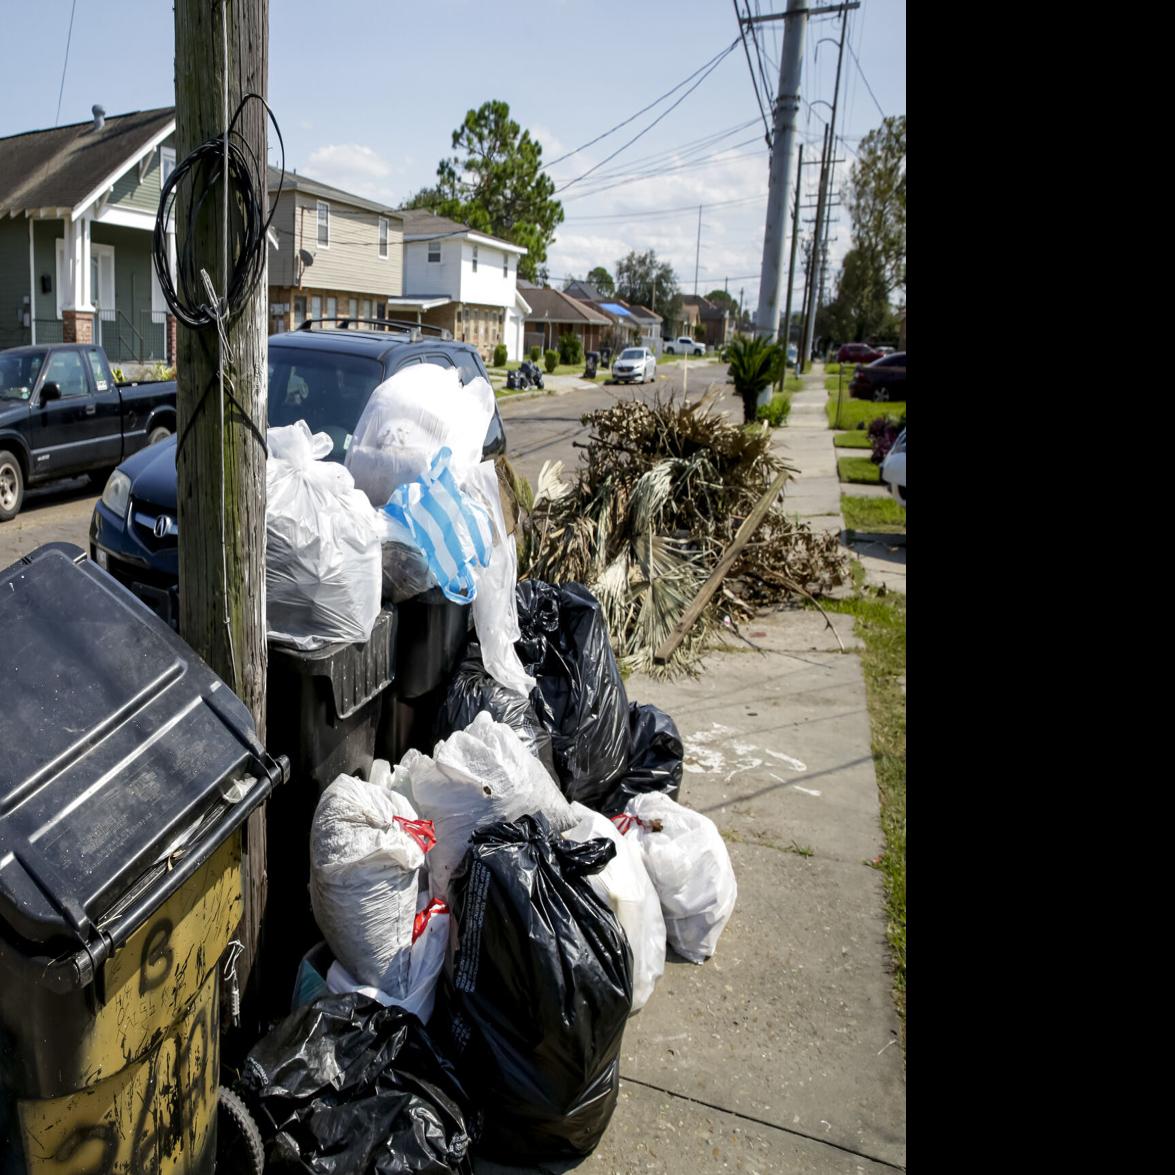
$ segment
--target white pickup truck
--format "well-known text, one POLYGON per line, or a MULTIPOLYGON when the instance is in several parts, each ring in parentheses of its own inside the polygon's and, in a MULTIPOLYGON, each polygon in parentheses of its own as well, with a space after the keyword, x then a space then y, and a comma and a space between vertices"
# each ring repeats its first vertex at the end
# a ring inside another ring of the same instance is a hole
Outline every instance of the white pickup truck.
POLYGON ((667 354, 684 354, 705 355, 706 351, 705 344, 697 341, 686 334, 673 339, 665 340, 663 351, 667 354))

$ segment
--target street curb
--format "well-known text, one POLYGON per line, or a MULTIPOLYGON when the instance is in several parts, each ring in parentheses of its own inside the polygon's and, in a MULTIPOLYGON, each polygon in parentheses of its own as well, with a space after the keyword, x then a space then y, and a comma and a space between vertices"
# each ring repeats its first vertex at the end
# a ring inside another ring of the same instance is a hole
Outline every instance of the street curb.
POLYGON ((850 528, 844 528, 841 533, 841 542, 846 545, 857 543, 873 543, 890 547, 906 547, 906 535, 898 533, 856 531, 850 528))

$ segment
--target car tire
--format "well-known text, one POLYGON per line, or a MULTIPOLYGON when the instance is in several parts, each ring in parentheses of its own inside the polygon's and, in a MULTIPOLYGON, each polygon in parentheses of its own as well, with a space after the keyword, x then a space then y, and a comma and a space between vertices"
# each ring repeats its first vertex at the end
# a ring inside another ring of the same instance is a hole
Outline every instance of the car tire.
POLYGON ((24 489, 24 474, 19 460, 14 453, 6 449, 0 449, 0 522, 12 520, 19 513, 23 503, 24 489))
POLYGON ((162 442, 172 435, 172 430, 164 426, 158 426, 149 433, 146 445, 150 446, 162 442))

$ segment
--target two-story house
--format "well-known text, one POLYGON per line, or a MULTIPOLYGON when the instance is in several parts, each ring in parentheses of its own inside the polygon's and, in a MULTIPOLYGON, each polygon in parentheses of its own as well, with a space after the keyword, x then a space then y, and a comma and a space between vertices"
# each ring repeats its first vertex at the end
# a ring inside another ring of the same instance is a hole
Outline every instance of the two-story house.
POLYGON ((403 222, 399 213, 389 207, 288 170, 277 196, 278 171, 269 168, 270 197, 277 200, 271 232, 277 240, 269 255, 269 330, 271 334, 294 328, 307 319, 374 318, 401 318, 403 279, 403 222))
POLYGON ((517 266, 526 249, 423 210, 402 210, 404 250, 404 294, 399 304, 404 312, 422 321, 448 329, 457 340, 473 343, 485 359, 491 361, 496 344, 505 343, 509 360, 522 358, 524 323, 531 308, 517 288, 517 266))

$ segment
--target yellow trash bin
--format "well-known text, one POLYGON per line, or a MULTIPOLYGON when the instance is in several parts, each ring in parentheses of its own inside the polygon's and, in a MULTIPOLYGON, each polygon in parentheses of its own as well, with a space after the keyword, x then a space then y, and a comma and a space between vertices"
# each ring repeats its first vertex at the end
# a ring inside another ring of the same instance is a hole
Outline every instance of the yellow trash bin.
POLYGON ((283 776, 283 768, 263 752, 247 709, 174 633, 80 552, 57 543, 0 572, 0 679, 11 684, 0 728, 0 1175, 144 1175, 212 1172, 215 1156, 219 1050, 221 964, 242 912, 241 852, 244 821, 283 776))

